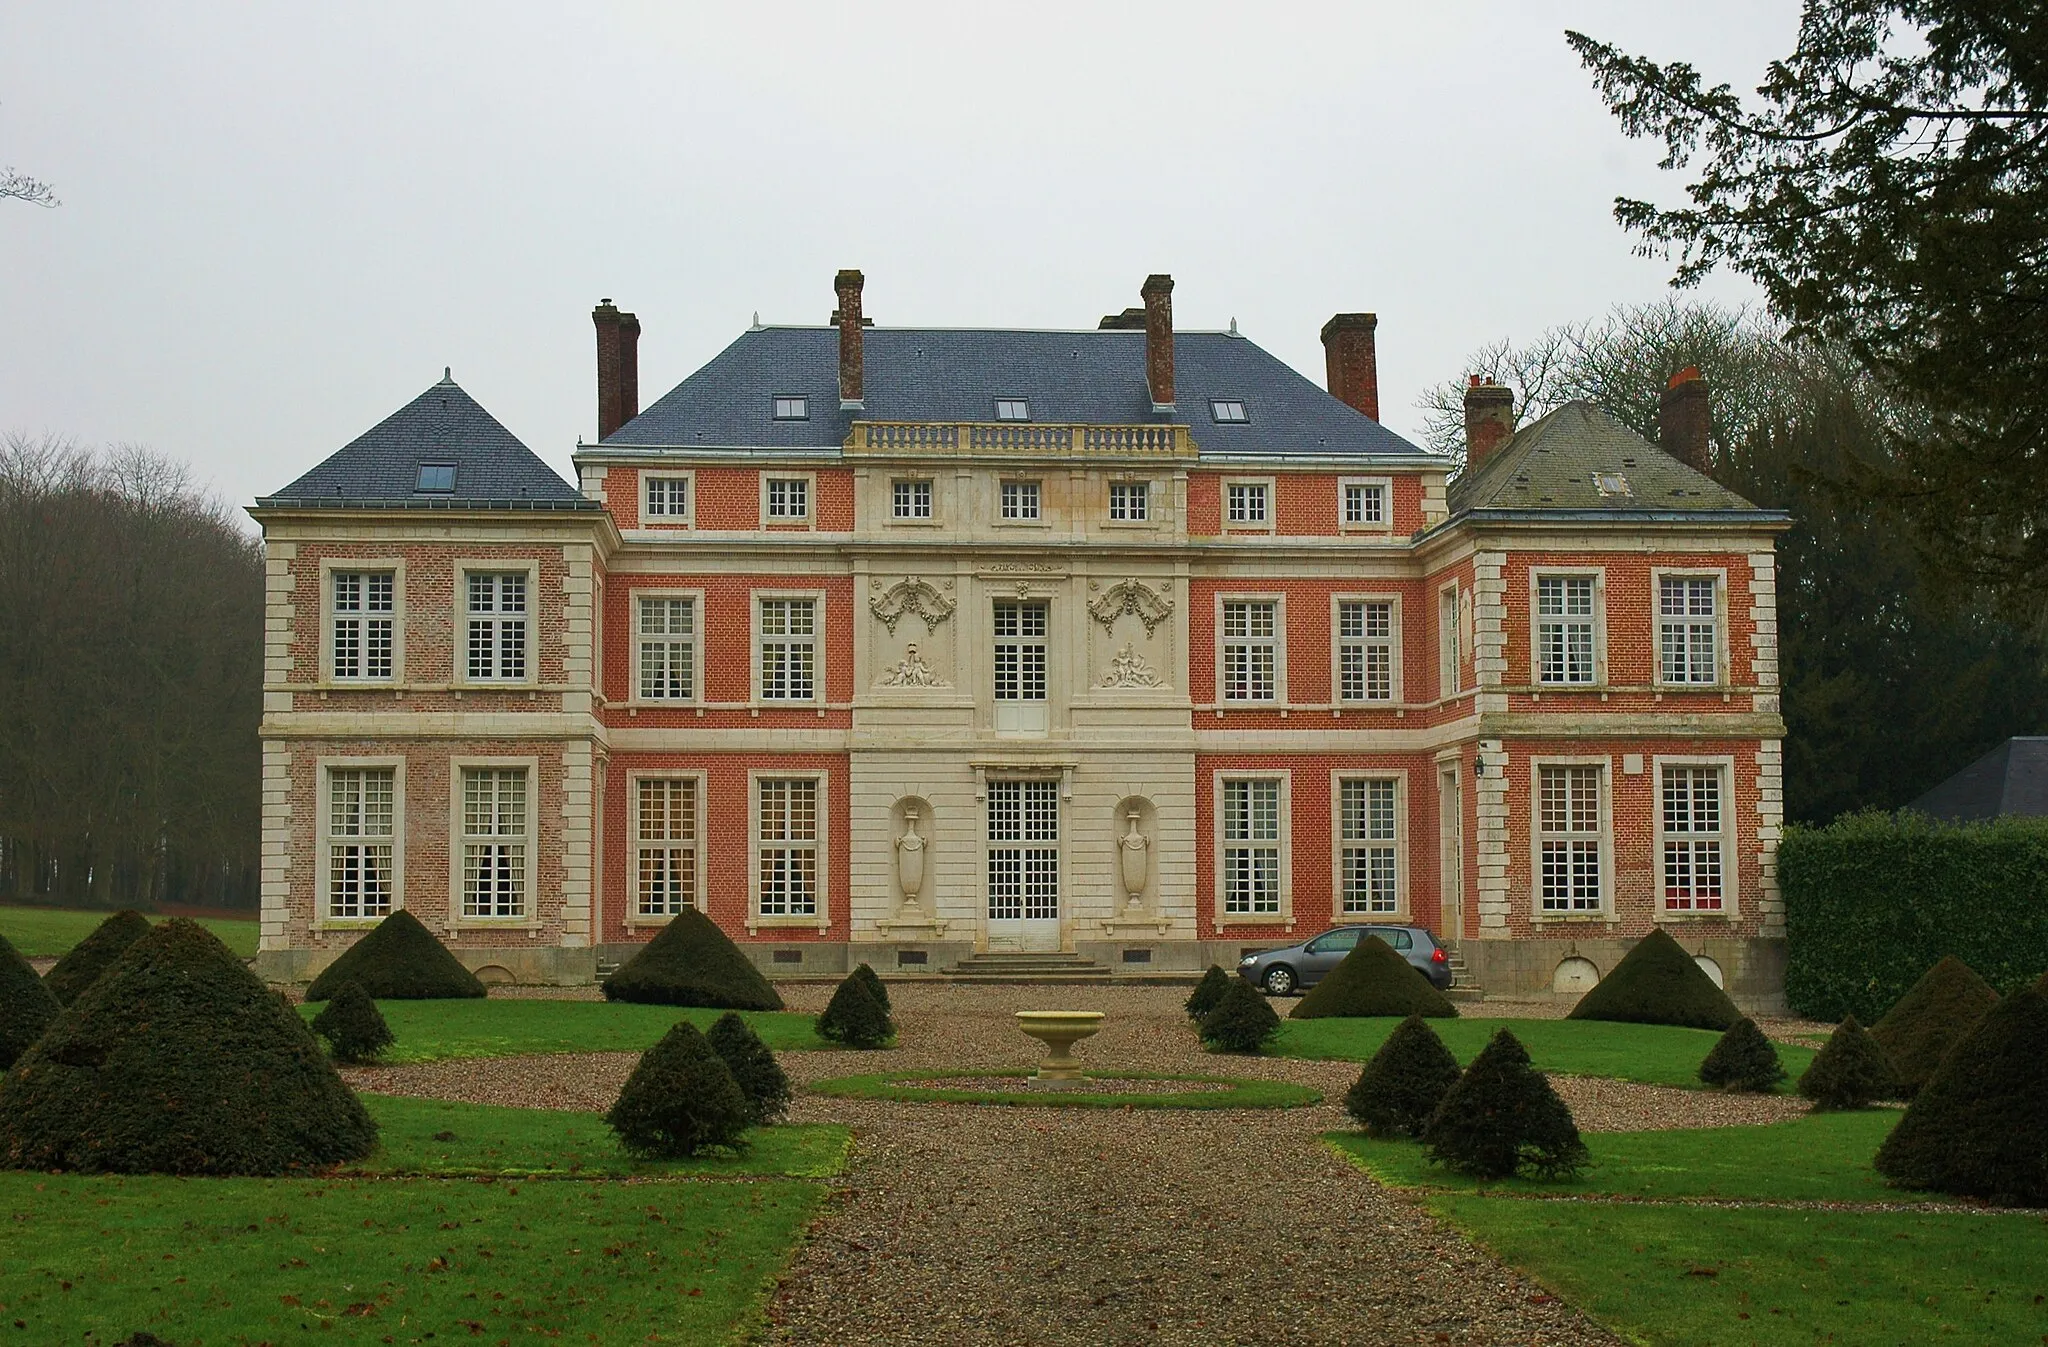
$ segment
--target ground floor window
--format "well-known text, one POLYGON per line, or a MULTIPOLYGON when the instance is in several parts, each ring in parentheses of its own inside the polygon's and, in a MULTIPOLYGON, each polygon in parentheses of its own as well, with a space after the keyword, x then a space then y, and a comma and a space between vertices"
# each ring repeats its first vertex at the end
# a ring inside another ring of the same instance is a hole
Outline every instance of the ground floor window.
POLYGON ((694 778, 641 778, 637 792, 637 914, 648 919, 678 915, 687 906, 698 906, 698 781, 694 778))
POLYGON ((1341 910, 1346 914, 1390 914, 1399 910, 1396 808, 1397 782, 1391 778, 1353 778, 1340 781, 1339 834, 1341 890, 1341 910))
POLYGON ((395 768, 334 768, 328 772, 329 838, 328 917, 336 919, 379 918, 390 914, 393 897, 395 826, 395 768))
POLYGON ((1594 765, 1539 765, 1538 770, 1538 818, 1540 865, 1540 905, 1543 912, 1597 912, 1603 907, 1601 768, 1594 765))
POLYGON ((1277 914, 1280 910, 1280 784, 1278 779, 1242 779, 1223 782, 1222 817, 1223 850, 1222 855, 1223 910, 1227 914, 1277 914))
POLYGON ((1055 780, 1012 779, 987 782, 988 900, 990 920, 1053 920, 1059 916, 1059 782, 1055 780))
POLYGON ((1714 766, 1668 766, 1662 769, 1663 876, 1665 909, 1674 912, 1721 912, 1724 905, 1724 810, 1721 769, 1714 766))
POLYGON ((528 807, 528 771, 523 768, 466 768, 462 770, 462 915, 467 918, 522 918, 527 915, 528 807))
POLYGON ((758 851, 759 911, 762 916, 810 917, 817 915, 819 896, 819 781, 815 778, 764 778, 758 781, 758 851))

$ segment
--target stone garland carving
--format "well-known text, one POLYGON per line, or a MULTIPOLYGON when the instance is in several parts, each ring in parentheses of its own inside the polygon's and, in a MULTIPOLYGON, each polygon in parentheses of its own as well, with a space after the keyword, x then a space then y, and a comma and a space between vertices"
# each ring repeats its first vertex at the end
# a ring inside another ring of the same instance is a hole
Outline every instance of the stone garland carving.
POLYGON ((871 581, 871 587, 878 592, 871 594, 869 601, 870 610, 893 635, 899 622, 907 614, 914 614, 922 620, 928 632, 933 631, 950 618, 956 608, 956 601, 922 579, 913 577, 899 581, 885 591, 881 591, 881 580, 871 581))
POLYGON ((1113 630, 1116 619, 1127 613, 1137 616, 1144 626, 1148 636, 1174 612, 1173 600, 1135 579, 1126 579, 1110 587, 1089 603, 1088 610, 1093 619, 1103 625, 1106 631, 1113 630))
POLYGON ((1106 672, 1096 685, 1099 688, 1164 688, 1165 683, 1144 659, 1135 651, 1133 643, 1128 642, 1111 658, 1106 672))
POLYGON ((881 682, 884 686, 941 688, 951 686, 936 674, 919 656, 917 644, 913 643, 907 646, 904 659, 884 673, 881 682))

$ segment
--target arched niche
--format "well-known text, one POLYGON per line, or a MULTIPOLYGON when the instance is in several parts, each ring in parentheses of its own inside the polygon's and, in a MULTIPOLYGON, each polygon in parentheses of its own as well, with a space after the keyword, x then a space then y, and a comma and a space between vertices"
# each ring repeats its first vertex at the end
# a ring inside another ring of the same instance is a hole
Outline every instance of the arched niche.
POLYGON ((1553 991, 1562 994, 1580 995, 1592 989, 1600 980, 1600 972, 1592 961, 1581 956, 1573 955, 1560 961, 1553 974, 1553 991))
POLYGON ((1708 976, 1717 988, 1725 988, 1724 973, 1718 962, 1705 954, 1694 955, 1694 961, 1708 976))
POLYGON ((915 908, 927 913, 931 911, 935 884, 932 855, 936 828, 935 810, 924 797, 908 796, 898 799, 891 807, 890 817, 891 857, 891 883, 898 910, 915 908), (906 877, 914 882, 906 886, 906 877))
POLYGON ((1112 852, 1111 861, 1113 913, 1136 913, 1157 912, 1160 859, 1158 841, 1158 817, 1156 807, 1148 797, 1130 796, 1117 801, 1111 819, 1112 852), (1129 880, 1141 874, 1142 882, 1134 897, 1129 880), (1142 840, 1142 845, 1134 844, 1133 837, 1142 840))

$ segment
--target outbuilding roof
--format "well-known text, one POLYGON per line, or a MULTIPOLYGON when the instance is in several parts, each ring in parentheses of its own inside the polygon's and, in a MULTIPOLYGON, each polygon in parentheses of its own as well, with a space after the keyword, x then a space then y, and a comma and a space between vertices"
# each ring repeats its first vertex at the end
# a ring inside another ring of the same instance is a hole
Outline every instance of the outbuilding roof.
POLYGON ((1910 808, 1943 820, 1978 821, 2008 815, 2035 817, 2048 815, 2048 737, 2012 737, 1913 802, 1910 808))
POLYGON ((1670 455, 1591 402, 1573 400, 1517 431, 1476 470, 1461 474, 1447 493, 1451 513, 1485 510, 1655 512, 1758 511, 1758 507, 1670 455))

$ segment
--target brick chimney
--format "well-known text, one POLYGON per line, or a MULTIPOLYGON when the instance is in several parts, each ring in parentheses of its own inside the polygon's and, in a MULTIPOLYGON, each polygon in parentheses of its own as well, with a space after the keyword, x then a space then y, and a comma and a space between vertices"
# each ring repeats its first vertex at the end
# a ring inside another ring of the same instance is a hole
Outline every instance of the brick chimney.
POLYGON ((1688 366, 1672 376, 1660 399, 1659 418, 1659 445, 1666 452, 1703 474, 1709 471, 1710 402, 1708 387, 1696 366, 1688 366))
POLYGON ((834 276, 838 307, 835 315, 839 334, 839 384, 841 410, 860 410, 864 404, 864 369, 862 299, 864 276, 858 269, 842 269, 834 276))
POLYGON ((1472 375, 1464 399, 1467 454, 1466 471, 1476 470, 1514 433, 1514 396, 1511 388, 1481 380, 1481 376, 1472 375))
POLYGON ((1141 289, 1145 312, 1146 350, 1146 378, 1154 413, 1173 411, 1175 404, 1174 368, 1174 341, 1171 298, 1174 283, 1170 275, 1155 274, 1148 276, 1141 289))
POLYGON ((1343 402, 1376 421, 1379 417, 1376 359, 1376 315, 1372 313, 1340 313, 1332 317, 1321 329, 1321 339, 1325 347, 1328 391, 1343 402))
POLYGON ((596 332, 598 435, 600 442, 638 414, 637 348, 640 326, 634 314, 621 312, 608 297, 593 309, 592 316, 596 332))

